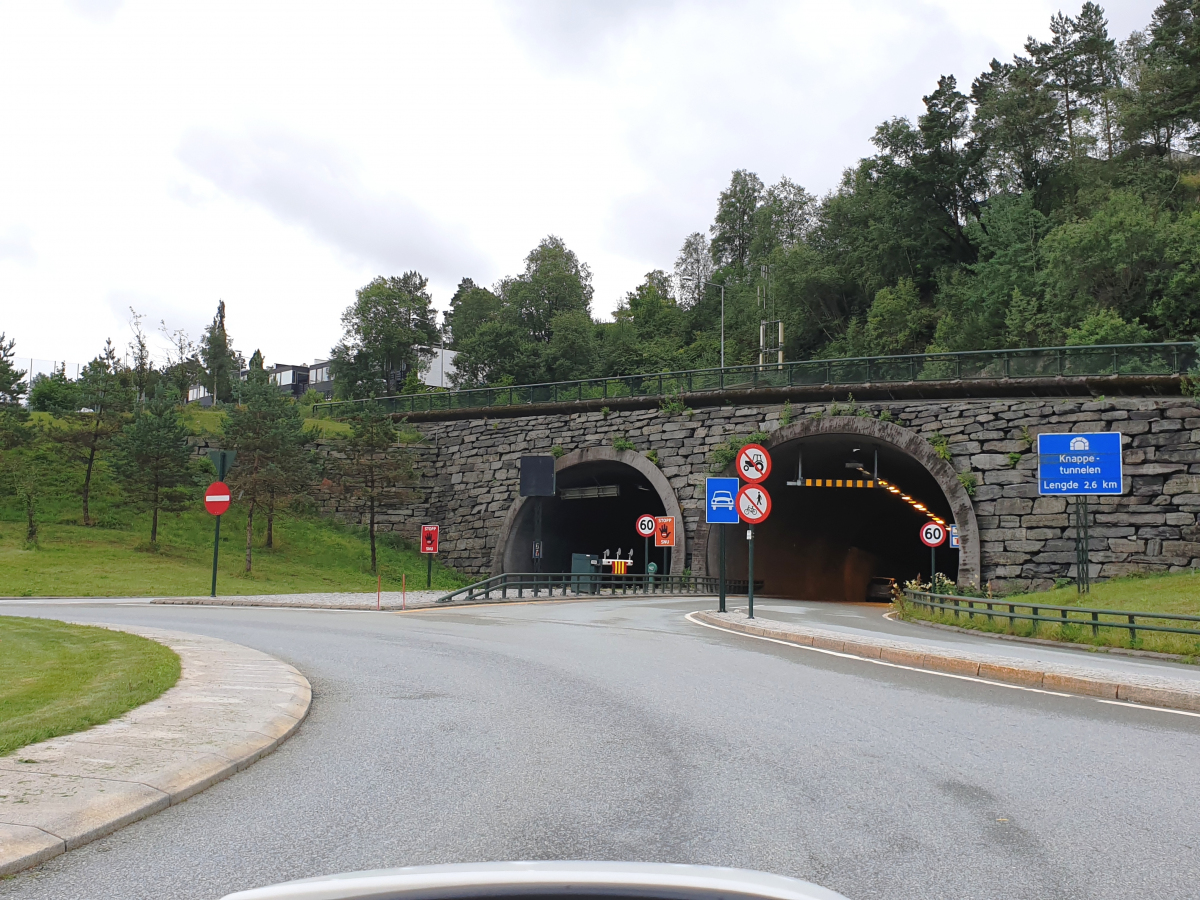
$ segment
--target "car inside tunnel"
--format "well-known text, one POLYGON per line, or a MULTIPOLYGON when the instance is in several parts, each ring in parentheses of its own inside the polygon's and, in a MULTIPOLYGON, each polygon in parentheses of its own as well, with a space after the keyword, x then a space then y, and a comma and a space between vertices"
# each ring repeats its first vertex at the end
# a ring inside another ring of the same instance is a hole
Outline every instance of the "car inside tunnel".
MULTIPOLYGON (((646 476, 631 466, 617 461, 588 461, 557 471, 555 497, 527 498, 517 513, 504 549, 503 568, 505 572, 534 572, 532 553, 536 503, 541 499, 543 554, 541 572, 571 572, 572 554, 578 553, 602 556, 607 549, 611 557, 629 558, 629 550, 633 548, 633 560, 627 571, 638 574, 646 572, 645 541, 635 533, 636 518, 644 514, 659 516, 665 513, 664 502, 646 476)), ((651 541, 650 558, 663 572, 665 551, 653 547, 651 541)))
MULTIPOLYGON (((900 584, 916 577, 928 581, 931 569, 930 549, 920 540, 920 527, 931 519, 913 504, 919 504, 949 525, 953 523, 950 506, 936 479, 921 463, 891 443, 852 434, 820 434, 773 446, 771 472, 763 484, 772 499, 769 520, 755 527, 755 578, 765 596, 809 600, 864 601, 873 578, 890 577, 900 584), (895 490, 882 486, 866 487, 875 480, 877 466, 878 478, 895 490)), ((747 525, 712 526, 707 549, 708 572, 717 573, 719 566, 719 528, 726 528, 727 576, 740 580, 747 578, 747 525)), ((954 580, 957 576, 959 552, 950 548, 948 540, 936 550, 936 570, 954 580)))

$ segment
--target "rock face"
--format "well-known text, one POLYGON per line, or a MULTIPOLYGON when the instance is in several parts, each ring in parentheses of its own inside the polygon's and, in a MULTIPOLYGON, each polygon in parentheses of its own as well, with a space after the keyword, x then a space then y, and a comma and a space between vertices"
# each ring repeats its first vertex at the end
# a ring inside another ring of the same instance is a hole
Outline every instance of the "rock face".
MULTIPOLYGON (((1200 406, 1185 397, 1108 400, 1041 398, 878 402, 848 407, 846 403, 792 405, 790 420, 843 415, 880 417, 927 439, 940 433, 951 464, 970 494, 978 529, 980 580, 998 592, 1044 588, 1075 574, 1075 539, 1066 499, 1037 495, 1035 440, 1039 432, 1121 431, 1124 435, 1124 495, 1092 499, 1091 553, 1092 577, 1102 578, 1138 572, 1165 572, 1200 566, 1200 406)), ((556 446, 569 453, 591 447, 611 447, 614 437, 626 437, 642 455, 652 451, 682 510, 684 545, 677 562, 699 574, 705 570, 704 479, 710 473, 711 453, 731 436, 778 430, 786 413, 782 404, 701 408, 690 415, 669 415, 657 410, 632 410, 419 423, 425 441, 411 448, 421 480, 409 502, 387 509, 379 518, 381 531, 395 531, 414 542, 421 523, 441 524, 441 559, 465 574, 491 574, 501 530, 518 496, 519 456, 549 453, 556 446)), ((360 522, 361 509, 326 484, 315 495, 321 510, 344 521, 360 522)), ((337 451, 325 443, 317 448, 323 454, 337 451)))

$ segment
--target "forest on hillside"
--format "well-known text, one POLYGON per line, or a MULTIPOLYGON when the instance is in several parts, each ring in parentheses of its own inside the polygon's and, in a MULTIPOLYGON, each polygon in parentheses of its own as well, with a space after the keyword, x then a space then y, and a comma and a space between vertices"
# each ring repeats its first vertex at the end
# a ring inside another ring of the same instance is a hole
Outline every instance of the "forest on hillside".
MULTIPOLYGON (((1075 15, 1054 15, 1049 42, 1031 38, 1011 60, 995 60, 968 85, 947 74, 925 95, 922 115, 881 122, 872 138, 875 152, 846 169, 838 187, 820 198, 786 177, 768 185, 754 172, 738 169, 720 194, 711 226, 686 237, 672 270, 653 270, 620 304, 611 321, 593 320, 590 268, 556 236, 547 237, 527 257, 524 271, 487 288, 465 277, 451 301, 442 336, 456 352, 461 386, 538 382, 719 365, 720 289, 725 288, 727 365, 758 362, 760 320, 783 320, 785 359, 1020 347, 1194 339, 1200 316, 1200 1, 1165 0, 1145 28, 1120 41, 1110 35, 1102 7, 1089 2, 1075 15)), ((425 279, 413 272, 364 287, 334 357, 345 397, 404 387, 389 376, 378 341, 356 324, 370 321, 371 304, 398 304, 408 311, 407 348, 439 339, 425 279)))

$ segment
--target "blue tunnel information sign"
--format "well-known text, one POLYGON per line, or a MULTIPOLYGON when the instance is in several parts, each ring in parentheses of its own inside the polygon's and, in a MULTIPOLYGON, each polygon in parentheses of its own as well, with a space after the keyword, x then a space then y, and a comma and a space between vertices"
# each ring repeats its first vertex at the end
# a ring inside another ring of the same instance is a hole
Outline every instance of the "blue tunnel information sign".
POLYGON ((1122 435, 1117 432, 1088 433, 1038 434, 1038 463, 1039 493, 1043 495, 1090 495, 1121 494, 1123 481, 1121 447, 1122 435))

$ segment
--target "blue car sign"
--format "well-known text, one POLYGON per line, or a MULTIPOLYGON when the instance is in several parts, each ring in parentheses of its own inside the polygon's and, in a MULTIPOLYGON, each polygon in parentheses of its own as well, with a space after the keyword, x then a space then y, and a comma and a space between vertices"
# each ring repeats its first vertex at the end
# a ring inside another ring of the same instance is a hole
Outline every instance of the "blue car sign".
POLYGON ((706 522, 712 524, 736 524, 739 520, 735 502, 736 496, 740 487, 739 479, 726 477, 711 477, 706 479, 706 522))
POLYGON ((1044 434, 1038 434, 1038 467, 1039 493, 1043 495, 1088 495, 1121 494, 1123 490, 1123 480, 1121 447, 1122 435, 1118 432, 1044 434))

